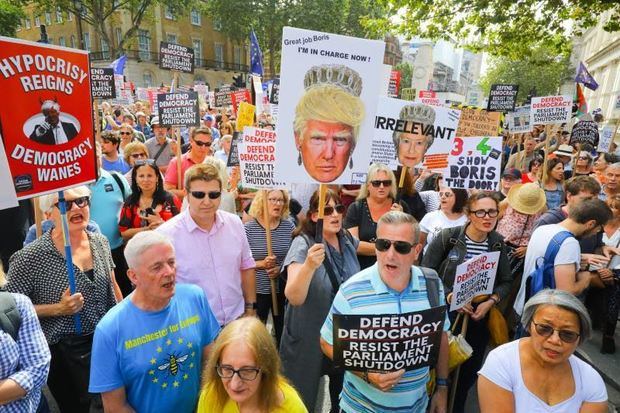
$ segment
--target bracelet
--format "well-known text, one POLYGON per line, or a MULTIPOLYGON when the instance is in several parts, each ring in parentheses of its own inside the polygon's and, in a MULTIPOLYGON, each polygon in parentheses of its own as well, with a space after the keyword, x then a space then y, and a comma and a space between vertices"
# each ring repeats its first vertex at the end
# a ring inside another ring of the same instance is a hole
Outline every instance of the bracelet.
POLYGON ((437 387, 449 387, 450 380, 447 378, 436 378, 435 381, 437 387))
POLYGON ((499 300, 492 296, 491 296, 488 298, 494 302, 494 305, 497 305, 499 302, 499 300))

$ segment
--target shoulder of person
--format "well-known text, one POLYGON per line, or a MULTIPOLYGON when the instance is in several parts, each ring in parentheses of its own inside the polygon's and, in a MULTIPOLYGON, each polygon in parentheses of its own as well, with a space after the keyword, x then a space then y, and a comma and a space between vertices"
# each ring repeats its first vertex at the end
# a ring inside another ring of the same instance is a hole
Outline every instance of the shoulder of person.
POLYGON ((374 293, 374 290, 372 286, 371 280, 373 276, 373 272, 376 271, 376 264, 375 264, 353 275, 340 286, 339 292, 348 300, 351 294, 359 292, 361 289, 368 290, 373 290, 372 293, 374 293))

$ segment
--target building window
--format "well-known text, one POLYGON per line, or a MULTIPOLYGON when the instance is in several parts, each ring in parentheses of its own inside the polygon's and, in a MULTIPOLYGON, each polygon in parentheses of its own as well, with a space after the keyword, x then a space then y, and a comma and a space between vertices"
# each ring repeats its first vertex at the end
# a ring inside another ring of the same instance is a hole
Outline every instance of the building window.
POLYGON ((194 52, 194 63, 197 67, 201 66, 203 57, 202 52, 202 41, 199 39, 193 39, 192 41, 192 45, 194 52))
POLYGON ((241 47, 237 46, 235 46, 234 49, 234 55, 233 57, 234 59, 235 68, 237 71, 240 67, 241 63, 241 47))
POLYGON ((58 23, 62 23, 63 21, 63 17, 62 12, 60 8, 61 7, 57 7, 56 12, 56 22, 58 23))
POLYGON ((222 29, 222 23, 220 19, 216 17, 213 17, 213 29, 217 31, 221 31, 222 29))
POLYGON ((144 72, 143 75, 143 86, 148 88, 153 86, 153 81, 152 74, 149 72, 144 72))
POLYGON ((219 43, 215 43, 215 59, 216 67, 219 68, 223 68, 224 62, 224 48, 223 44, 219 43))
POLYGON ((178 44, 178 38, 176 34, 172 33, 167 33, 166 38, 168 43, 178 44))
POLYGON ((40 16, 36 15, 34 21, 35 19, 35 27, 40 27, 41 23, 40 22, 40 16))
POLYGON ((192 9, 190 14, 191 24, 199 26, 201 25, 201 16, 200 12, 194 9, 192 9))
POLYGON ((45 12, 45 17, 46 25, 51 25, 52 23, 51 13, 49 12, 45 12))
POLYGON ((100 42, 101 44, 101 54, 103 59, 109 59, 110 57, 109 48, 109 44, 103 39, 102 38, 100 42))
POLYGON ((26 29, 30 29, 31 27, 31 22, 30 17, 28 17, 24 19, 25 27, 26 29))
POLYGON ((139 56, 141 60, 150 60, 150 53, 151 47, 150 40, 150 35, 148 30, 138 30, 138 38, 139 56))
POLYGON ((122 29, 120 28, 115 28, 116 42, 117 46, 120 45, 123 37, 122 34, 122 29))
POLYGON ((83 35, 84 50, 90 51, 91 49, 90 36, 89 32, 84 32, 83 35))
POLYGON ((171 7, 169 6, 165 6, 165 18, 171 20, 175 20, 175 16, 171 7))
POLYGON ((67 16, 68 21, 72 21, 73 19, 73 14, 69 12, 68 11, 67 16))
POLYGON ((71 48, 76 48, 76 39, 75 35, 71 35, 70 42, 71 48))
POLYGON ((59 45, 62 46, 66 46, 66 42, 64 37, 62 36, 60 37, 59 38, 59 45))

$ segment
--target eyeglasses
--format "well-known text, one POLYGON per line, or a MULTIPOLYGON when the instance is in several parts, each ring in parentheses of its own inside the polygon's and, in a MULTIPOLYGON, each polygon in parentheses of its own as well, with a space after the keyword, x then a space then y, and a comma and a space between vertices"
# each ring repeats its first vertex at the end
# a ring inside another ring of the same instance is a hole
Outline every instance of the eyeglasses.
POLYGON ((282 204, 282 206, 285 202, 285 200, 284 199, 272 198, 268 198, 268 201, 273 204, 282 204))
POLYGON ((253 367, 244 367, 239 369, 235 369, 229 366, 216 365, 216 371, 219 377, 225 379, 232 379, 235 373, 240 379, 246 381, 252 381, 256 379, 261 369, 253 367))
POLYGON ((591 159, 587 156, 579 156, 578 159, 581 160, 588 160, 591 159))
MULTIPOLYGON (((155 165, 156 165, 155 160, 153 159, 141 159, 135 161, 134 166, 155 165)), ((132 157, 136 158, 136 156, 132 155, 132 157)))
POLYGON ((133 135, 133 133, 131 132, 122 132, 122 131, 118 133, 121 135, 133 135))
POLYGON ((135 154, 131 154, 130 156, 135 159, 142 158, 142 157, 145 158, 147 157, 147 154, 143 153, 133 153, 135 154))
POLYGON ((381 252, 389 251, 391 245, 393 245, 397 253, 404 255, 410 253, 412 248, 413 248, 413 244, 403 241, 393 241, 386 239, 376 239, 375 244, 376 249, 381 252))
POLYGON ((213 200, 218 199, 221 195, 221 191, 212 191, 208 192, 200 191, 190 191, 190 193, 194 198, 199 199, 204 199, 207 195, 209 199, 213 200))
POLYGON ((453 196, 453 193, 451 192, 439 192, 439 196, 441 197, 443 196, 447 198, 449 198, 453 196))
POLYGON ((333 214, 334 210, 335 211, 339 214, 343 214, 345 211, 345 206, 341 204, 337 204, 339 205, 331 206, 325 206, 323 210, 325 216, 329 216, 333 214))
POLYGON ((557 330, 559 338, 564 342, 569 343, 574 343, 580 336, 580 334, 573 331, 567 330, 555 329, 551 326, 546 324, 538 324, 532 320, 532 324, 534 324, 536 332, 540 335, 546 338, 550 337, 557 330))
POLYGON ((472 215, 473 214, 478 218, 483 218, 488 215, 490 218, 494 218, 498 216, 499 212, 499 211, 495 209, 484 210, 479 210, 471 211, 472 215))
POLYGON ((377 188, 381 186, 382 185, 385 187, 389 187, 392 185, 392 181, 390 180, 374 180, 369 183, 371 183, 373 187, 377 188))
MULTIPOLYGON (((72 209, 74 204, 78 206, 78 208, 83 208, 87 206, 90 206, 90 197, 88 196, 84 196, 71 200, 65 200, 67 211, 71 210, 72 209)), ((59 202, 57 202, 53 205, 57 208, 59 208, 59 202)))
POLYGON ((212 144, 212 142, 205 142, 197 140, 193 140, 193 142, 197 145, 201 147, 210 147, 212 144))

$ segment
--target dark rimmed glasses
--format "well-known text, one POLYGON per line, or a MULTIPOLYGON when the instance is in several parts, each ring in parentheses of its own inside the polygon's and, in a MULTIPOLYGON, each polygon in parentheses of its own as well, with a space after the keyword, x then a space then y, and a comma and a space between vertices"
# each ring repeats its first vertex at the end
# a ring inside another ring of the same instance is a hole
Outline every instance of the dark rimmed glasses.
POLYGON ((403 241, 393 241, 386 239, 382 239, 380 238, 375 240, 375 246, 378 251, 383 252, 388 251, 393 244, 395 251, 401 255, 405 255, 410 253, 413 247, 413 244, 403 241))
POLYGON ((499 212, 497 209, 493 209, 485 210, 482 209, 473 211, 475 210, 469 211, 478 218, 483 218, 488 215, 490 218, 494 218, 498 216, 499 212))
POLYGON ((392 181, 390 180, 373 180, 369 182, 371 183, 371 185, 376 188, 380 187, 382 185, 385 187, 391 187, 392 183, 392 181))
POLYGON ((138 153, 134 153, 130 155, 133 159, 146 158, 147 158, 147 154, 142 152, 138 153))
MULTIPOLYGON (((65 200, 67 211, 71 210, 72 209, 74 204, 79 208, 83 208, 87 206, 90 206, 90 197, 88 196, 84 196, 71 200, 65 200)), ((59 208, 59 202, 57 202, 53 205, 57 208, 59 208)))
POLYGON ((221 195, 221 191, 212 191, 208 192, 200 191, 190 191, 190 193, 194 198, 199 199, 204 199, 207 195, 209 199, 213 200, 218 199, 221 195))
POLYGON ((573 331, 560 329, 555 329, 551 326, 547 324, 541 323, 542 324, 537 323, 532 320, 532 323, 535 327, 536 332, 541 336, 547 338, 551 336, 557 330, 559 338, 563 341, 570 344, 575 342, 580 336, 580 334, 573 331))
POLYGON ((235 369, 230 366, 222 365, 216 365, 216 371, 219 377, 223 379, 232 379, 235 373, 240 379, 246 381, 252 381, 256 379, 261 370, 260 368, 252 367, 243 367, 239 369, 235 369))
POLYGON ((324 216, 328 216, 332 215, 335 211, 339 214, 343 214, 345 211, 345 206, 341 204, 337 204, 339 205, 331 206, 325 206, 323 210, 324 214, 324 216))

